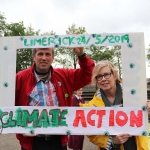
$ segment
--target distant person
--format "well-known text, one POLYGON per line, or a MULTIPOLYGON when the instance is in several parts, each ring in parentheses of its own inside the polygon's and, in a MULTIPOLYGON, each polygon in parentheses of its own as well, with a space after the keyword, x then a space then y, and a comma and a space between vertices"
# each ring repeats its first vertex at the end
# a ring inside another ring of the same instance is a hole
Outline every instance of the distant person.
MULTIPOLYGON (((69 138, 68 142, 68 146, 70 149, 77 150, 82 150, 83 147, 84 135, 70 135, 69 138)), ((74 96, 72 98, 72 106, 74 106, 78 107, 79 106, 79 102, 80 103, 84 104, 85 103, 84 98, 81 97, 83 92, 81 87, 80 89, 76 91, 74 96)))
MULTIPOLYGON (((94 61, 89 58, 83 51, 84 50, 81 46, 80 48, 74 48, 73 50, 78 57, 78 61, 81 68, 76 69, 54 68, 52 67, 52 63, 54 59, 54 48, 35 48, 32 52, 32 56, 34 61, 33 65, 29 68, 24 70, 17 73, 16 78, 16 92, 15 105, 18 106, 57 106, 71 106, 72 100, 72 96, 73 92, 82 87, 90 83, 91 79, 92 71, 94 67, 94 61)), ((16 134, 17 138, 19 141, 21 146, 21 150, 67 150, 68 135, 51 135, 47 128, 48 133, 43 135, 33 134, 16 134)))

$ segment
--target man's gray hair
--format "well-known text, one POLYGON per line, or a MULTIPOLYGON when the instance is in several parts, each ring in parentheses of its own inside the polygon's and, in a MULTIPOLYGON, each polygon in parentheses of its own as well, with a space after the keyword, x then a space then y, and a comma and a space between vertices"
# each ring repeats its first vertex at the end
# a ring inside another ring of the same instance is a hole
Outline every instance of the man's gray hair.
MULTIPOLYGON (((36 53, 36 48, 33 48, 32 51, 32 52, 33 57, 36 53)), ((54 57, 54 48, 52 48, 52 53, 54 57)), ((44 49, 44 48, 43 47, 43 49, 44 49)))
POLYGON ((36 48, 33 48, 32 51, 32 55, 35 55, 36 52, 36 48))

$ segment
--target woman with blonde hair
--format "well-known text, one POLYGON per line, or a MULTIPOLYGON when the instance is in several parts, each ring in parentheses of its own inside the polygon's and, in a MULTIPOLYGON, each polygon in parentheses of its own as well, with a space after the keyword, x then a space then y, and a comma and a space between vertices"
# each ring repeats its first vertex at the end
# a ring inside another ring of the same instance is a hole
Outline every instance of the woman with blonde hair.
MULTIPOLYGON (((106 107, 110 107, 114 105, 121 105, 123 102, 123 97, 122 88, 120 84, 120 80, 118 76, 118 71, 114 64, 108 61, 100 61, 95 67, 93 71, 92 79, 92 83, 96 84, 99 88, 95 94, 92 100, 87 104, 79 104, 82 106, 87 106, 106 107)), ((88 135, 89 140, 93 143, 99 147, 99 150, 148 150, 148 138, 145 136, 131 136, 131 135, 127 133, 123 133, 115 136, 93 135, 88 135)))

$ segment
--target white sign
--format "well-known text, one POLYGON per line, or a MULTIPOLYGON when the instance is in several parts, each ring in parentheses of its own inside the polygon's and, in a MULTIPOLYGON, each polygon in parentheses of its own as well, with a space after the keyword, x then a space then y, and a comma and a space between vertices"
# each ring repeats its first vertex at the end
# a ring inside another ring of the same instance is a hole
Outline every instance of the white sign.
MULTIPOLYGON (((124 107, 137 107, 144 108, 146 103, 147 98, 146 75, 145 58, 144 35, 143 33, 106 33, 102 34, 92 34, 66 35, 58 36, 60 35, 50 36, 32 36, 28 37, 24 36, 24 37, 20 36, 16 37, 0 37, 0 107, 7 107, 14 106, 15 98, 15 86, 16 64, 16 49, 23 48, 29 48, 64 47, 87 47, 95 45, 96 46, 110 46, 121 45, 122 66, 123 80, 123 99, 124 107)), ((147 120, 147 115, 145 115, 145 120, 147 120)))
POLYGON ((32 133, 39 134, 69 134, 76 135, 80 134, 85 135, 83 134, 90 135, 112 135, 121 134, 122 132, 126 133, 130 133, 132 135, 147 135, 147 119, 143 116, 147 116, 147 110, 136 107, 103 107, 105 108, 99 107, 42 107, 33 107, 27 106, 25 107, 7 107, 1 108, 1 113, 0 118, 2 126, 1 127, 1 133, 29 133, 34 134, 32 133))

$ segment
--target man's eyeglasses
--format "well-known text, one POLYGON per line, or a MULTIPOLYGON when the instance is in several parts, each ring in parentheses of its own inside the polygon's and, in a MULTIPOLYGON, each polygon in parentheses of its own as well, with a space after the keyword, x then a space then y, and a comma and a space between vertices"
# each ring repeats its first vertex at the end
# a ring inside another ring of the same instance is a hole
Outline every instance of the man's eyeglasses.
POLYGON ((110 78, 112 73, 106 73, 102 75, 100 74, 95 77, 97 81, 98 80, 102 80, 104 76, 105 79, 109 79, 110 78))

